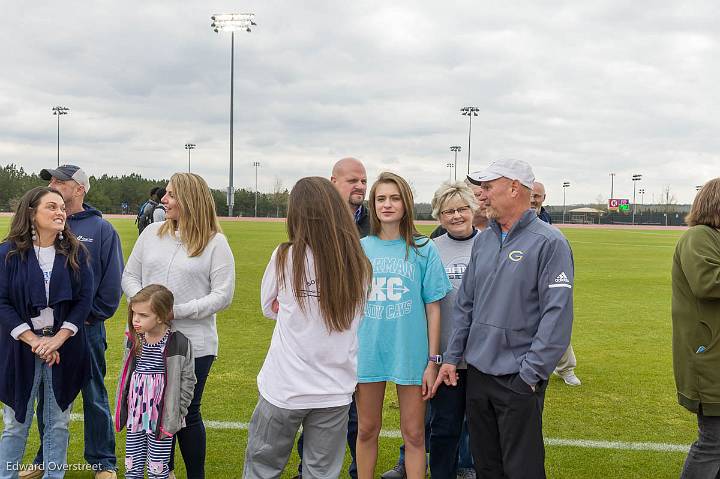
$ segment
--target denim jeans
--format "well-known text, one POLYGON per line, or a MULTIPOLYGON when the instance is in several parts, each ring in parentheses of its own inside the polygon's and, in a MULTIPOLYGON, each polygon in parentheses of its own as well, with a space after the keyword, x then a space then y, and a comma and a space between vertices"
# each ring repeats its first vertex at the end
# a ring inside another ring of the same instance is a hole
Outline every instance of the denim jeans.
POLYGON ((69 433, 68 427, 72 408, 68 407, 65 411, 61 410, 56 401, 52 388, 52 369, 36 357, 34 378, 26 416, 24 422, 18 422, 15 417, 15 413, 11 407, 5 405, 3 413, 4 427, 0 442, 0 479, 9 479, 16 478, 19 469, 13 470, 6 464, 14 464, 20 467, 25 450, 33 415, 33 408, 36 397, 44 397, 43 413, 46 420, 43 442, 45 454, 44 469, 46 473, 45 477, 50 479, 61 478, 65 475, 62 466, 66 464, 69 433))
POLYGON ((463 427, 460 439, 459 449, 458 456, 458 470, 467 469, 474 469, 474 465, 470 449, 469 438, 469 434, 467 426, 467 419, 466 416, 463 422, 463 427))
MULTIPOLYGON (((351 456, 351 463, 348 470, 349 476, 353 479, 357 479, 356 448, 358 429, 358 424, 357 411, 354 394, 352 400, 348 413, 348 420, 346 440, 351 456)), ((304 437, 302 432, 297 442, 297 451, 301 460, 298 466, 298 476, 302 478, 302 464, 304 437)))
POLYGON ((453 477, 457 475, 459 447, 465 414, 465 403, 467 370, 461 368, 458 372, 458 380, 456 386, 441 385, 435 396, 431 401, 429 453, 430 453, 430 472, 433 477, 453 477))
POLYGON ((173 437, 173 450, 170 458, 169 469, 174 470, 175 457, 174 452, 174 446, 176 439, 179 444, 186 469, 188 479, 204 479, 205 475, 206 441, 206 431, 200 409, 203 392, 215 356, 202 356, 195 359, 195 373, 197 380, 194 391, 194 396, 188 408, 188 412, 185 418, 186 426, 176 433, 173 437))
POLYGON ((711 479, 720 478, 720 416, 704 416, 701 407, 697 414, 698 430, 698 439, 692 444, 682 470, 681 479, 711 479))
MULTIPOLYGON (((85 324, 85 332, 87 336, 91 369, 91 375, 87 384, 82 390, 84 422, 84 457, 88 464, 97 466, 102 470, 117 470, 115 450, 115 436, 109 406, 108 396, 104 381, 106 373, 106 365, 105 354, 107 347, 105 327, 104 322, 98 321, 90 324, 85 324)), ((38 404, 38 429, 43 438, 43 404, 41 399, 38 404)), ((43 460, 43 448, 42 442, 33 463, 40 464, 43 460)))

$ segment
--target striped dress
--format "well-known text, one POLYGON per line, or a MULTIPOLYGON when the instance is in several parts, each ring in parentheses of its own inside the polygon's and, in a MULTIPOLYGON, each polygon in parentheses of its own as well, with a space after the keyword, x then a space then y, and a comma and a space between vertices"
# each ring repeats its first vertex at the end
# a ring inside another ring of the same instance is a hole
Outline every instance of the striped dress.
POLYGON ((159 419, 159 405, 163 398, 165 379, 164 351, 170 332, 169 329, 161 340, 154 344, 148 344, 143 336, 141 354, 138 358, 136 368, 132 375, 128 400, 128 419, 126 424, 128 432, 138 432, 143 431, 151 433, 156 427, 159 419))

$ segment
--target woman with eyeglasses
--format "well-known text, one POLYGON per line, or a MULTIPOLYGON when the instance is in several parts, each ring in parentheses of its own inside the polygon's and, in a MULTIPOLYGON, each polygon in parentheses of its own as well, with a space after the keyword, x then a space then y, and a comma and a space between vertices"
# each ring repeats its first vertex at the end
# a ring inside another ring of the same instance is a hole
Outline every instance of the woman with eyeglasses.
POLYGON ((26 446, 36 399, 43 398, 45 427, 43 441, 45 478, 63 478, 66 467, 71 404, 89 377, 90 367, 84 323, 90 312, 93 293, 93 277, 87 258, 87 251, 67 227, 64 199, 57 190, 47 187, 37 187, 27 192, 21 199, 12 221, 9 233, 0 246, 0 377, 0 400, 4 405, 4 428, 0 442, 0 479, 17 477, 26 446))
MULTIPOLYGON (((479 232, 473 225, 475 213, 479 208, 472 190, 466 183, 462 182, 444 182, 435 193, 432 202, 432 216, 439 220, 446 233, 434 239, 435 244, 446 272, 453 288, 440 302, 441 318, 440 351, 445 351, 452 329, 452 310, 475 240, 479 232)), ((458 381, 456 387, 441 386, 431 400, 430 411, 430 436, 429 440, 430 468, 432 477, 474 477, 472 461, 468 450, 463 454, 461 450, 461 439, 467 441, 463 436, 463 426, 465 415, 465 384, 467 365, 462 361, 458 366, 458 381)))

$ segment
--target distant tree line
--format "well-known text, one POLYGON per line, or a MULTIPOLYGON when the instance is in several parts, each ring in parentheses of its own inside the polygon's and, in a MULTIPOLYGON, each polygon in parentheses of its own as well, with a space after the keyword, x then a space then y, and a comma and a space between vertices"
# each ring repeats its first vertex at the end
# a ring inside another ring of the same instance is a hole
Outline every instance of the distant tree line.
MULTIPOLYGON (((119 176, 103 175, 99 177, 90 177, 91 187, 85 201, 103 212, 119 214, 125 213, 135 214, 139 206, 147 200, 151 189, 156 186, 165 186, 169 179, 147 179, 136 173, 119 176)), ((0 211, 14 211, 21 196, 32 187, 47 185, 47 182, 39 177, 39 171, 30 173, 14 164, 0 166, 0 211)), ((257 216, 262 217, 286 217, 289 191, 281 185, 280 181, 276 179, 272 193, 257 193, 257 216)), ((234 216, 253 216, 255 212, 255 192, 247 189, 237 189, 234 195, 234 216)), ((218 215, 227 215, 227 196, 225 191, 212 189, 218 215)))

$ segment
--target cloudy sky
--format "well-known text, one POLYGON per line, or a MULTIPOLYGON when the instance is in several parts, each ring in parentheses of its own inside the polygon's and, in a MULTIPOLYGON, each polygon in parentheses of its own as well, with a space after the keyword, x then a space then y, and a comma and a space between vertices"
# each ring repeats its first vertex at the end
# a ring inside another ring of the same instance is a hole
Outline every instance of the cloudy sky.
POLYGON ((61 162, 79 164, 93 175, 136 173, 156 179, 187 168, 186 142, 196 143, 191 166, 217 188, 228 186, 229 131, 230 36, 210 30, 212 13, 252 11, 258 24, 253 32, 235 34, 235 187, 254 187, 253 161, 261 162, 259 188, 269 191, 278 180, 288 188, 302 175, 328 175, 332 162, 347 155, 364 160, 370 179, 386 168, 397 172, 412 182, 418 199, 428 201, 440 181, 449 177, 450 145, 463 146, 458 158, 458 176, 467 171, 468 121, 458 110, 469 104, 480 110, 472 125, 471 170, 480 169, 496 158, 511 157, 527 160, 548 189, 548 204, 562 204, 562 181, 570 181, 567 204, 608 199, 611 172, 615 173, 615 196, 632 198, 632 174, 644 174, 645 203, 655 200, 668 185, 680 203, 692 201, 696 186, 720 174, 719 63, 720 2, 534 1, 493 2, 479 1, 307 1, 249 0, 243 2, 183 1, 3 1, 0 5, 0 108, 0 164, 16 163, 33 172, 56 164, 57 124, 50 107, 63 104, 72 110, 61 118, 61 162))

